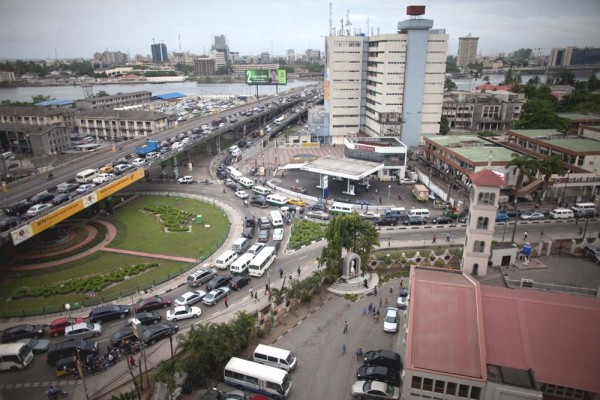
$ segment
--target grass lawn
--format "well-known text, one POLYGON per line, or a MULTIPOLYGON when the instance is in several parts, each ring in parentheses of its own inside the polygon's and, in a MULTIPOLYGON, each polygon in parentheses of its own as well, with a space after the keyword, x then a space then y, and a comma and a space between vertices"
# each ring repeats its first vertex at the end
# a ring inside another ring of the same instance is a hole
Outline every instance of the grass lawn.
POLYGON ((221 210, 208 204, 190 199, 161 196, 142 196, 134 201, 119 208, 114 215, 106 219, 117 227, 118 234, 109 247, 139 251, 197 258, 206 257, 209 252, 215 250, 226 237, 229 227, 229 223, 226 216, 221 210), (144 206, 152 204, 165 204, 180 210, 184 210, 196 215, 203 215, 203 223, 199 224, 193 223, 191 232, 164 232, 163 227, 154 216, 148 213, 142 212, 144 206), (204 228, 208 224, 211 228, 204 228))
MULTIPOLYGON (((4 316, 12 316, 28 314, 37 314, 61 311, 66 303, 73 305, 76 303, 90 305, 88 304, 112 300, 124 296, 165 281, 193 267, 193 265, 180 262, 101 252, 96 253, 83 259, 59 266, 36 271, 25 271, 10 279, 3 279, 0 289, 0 297, 4 302, 1 307, 4 316), (73 293, 65 295, 57 295, 49 297, 30 297, 17 300, 9 300, 10 295, 15 289, 25 286, 37 286, 46 282, 54 283, 70 279, 75 276, 87 276, 106 273, 115 269, 122 265, 148 263, 157 262, 160 266, 156 268, 152 268, 127 280, 120 282, 106 288, 94 299, 89 299, 85 293, 73 293)), ((127 298, 125 302, 130 303, 132 298, 127 298)))
POLYGON ((320 223, 312 221, 306 220, 301 220, 295 224, 293 233, 290 240, 290 246, 292 249, 296 249, 303 245, 308 244, 315 240, 325 237, 327 225, 320 223))

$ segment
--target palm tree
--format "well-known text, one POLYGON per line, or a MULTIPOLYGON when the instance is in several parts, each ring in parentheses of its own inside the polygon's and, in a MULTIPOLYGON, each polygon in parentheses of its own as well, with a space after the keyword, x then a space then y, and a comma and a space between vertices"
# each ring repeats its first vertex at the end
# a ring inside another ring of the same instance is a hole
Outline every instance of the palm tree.
POLYGON ((539 170, 539 160, 533 158, 529 156, 516 153, 511 154, 512 160, 507 164, 507 168, 513 166, 519 173, 515 187, 515 192, 519 191, 522 186, 525 175, 531 180, 532 178, 536 176, 539 170))
POLYGON ((240 351, 244 349, 248 346, 250 339, 253 335, 256 324, 256 317, 252 315, 245 311, 239 311, 236 315, 235 319, 230 322, 235 332, 235 336, 239 339, 239 343, 240 351))
POLYGON ((200 386, 204 385, 208 376, 210 376, 211 370, 209 363, 209 356, 208 351, 210 343, 209 341, 210 335, 209 328, 210 324, 203 324, 197 326, 193 325, 186 335, 181 335, 177 338, 179 342, 177 348, 181 350, 179 357, 181 357, 184 369, 188 374, 188 379, 191 384, 195 386, 200 386))
POLYGON ((490 79, 489 75, 487 75, 483 78, 483 82, 484 81, 488 84, 490 84, 490 79))
POLYGON ((177 358, 172 358, 170 359, 162 360, 158 365, 158 367, 154 379, 157 382, 161 382, 166 383, 169 393, 172 393, 176 385, 175 374, 185 371, 184 370, 183 362, 177 358))
POLYGON ((550 179, 552 175, 557 174, 562 176, 567 172, 567 168, 565 167, 563 157, 560 155, 555 154, 541 161, 540 170, 544 175, 543 187, 541 199, 543 199, 546 197, 548 184, 550 179))

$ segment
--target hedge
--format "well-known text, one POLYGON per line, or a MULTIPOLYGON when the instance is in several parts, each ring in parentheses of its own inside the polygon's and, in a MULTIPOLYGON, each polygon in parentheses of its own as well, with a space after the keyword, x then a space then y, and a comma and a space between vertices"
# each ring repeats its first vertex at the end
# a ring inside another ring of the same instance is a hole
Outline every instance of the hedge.
POLYGON ((168 230, 173 232, 182 231, 188 231, 189 229, 187 226, 191 221, 194 216, 190 213, 186 211, 176 209, 166 204, 160 204, 156 205, 149 205, 144 207, 145 210, 157 216, 163 224, 168 230))

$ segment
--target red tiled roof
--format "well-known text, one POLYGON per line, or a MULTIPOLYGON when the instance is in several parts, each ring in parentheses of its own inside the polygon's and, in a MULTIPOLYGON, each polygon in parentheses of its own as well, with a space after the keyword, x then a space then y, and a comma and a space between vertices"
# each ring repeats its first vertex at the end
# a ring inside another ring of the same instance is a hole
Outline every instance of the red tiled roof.
POLYGON ((479 186, 500 187, 506 186, 503 179, 491 170, 487 169, 480 170, 482 171, 469 174, 469 177, 472 183, 479 186))
POLYGON ((523 289, 509 289, 484 285, 480 287, 483 308, 486 358, 488 364, 511 367, 526 370, 532 368, 538 382, 562 386, 600 393, 600 299, 596 298, 523 289))
POLYGON ((486 380, 483 344, 483 330, 478 316, 477 287, 476 283, 457 271, 440 270, 433 268, 413 267, 411 275, 409 325, 406 361, 407 368, 424 370, 469 377, 486 380))
POLYGON ((483 84, 476 87, 477 90, 498 91, 509 91, 512 89, 512 85, 499 85, 487 84, 483 84))

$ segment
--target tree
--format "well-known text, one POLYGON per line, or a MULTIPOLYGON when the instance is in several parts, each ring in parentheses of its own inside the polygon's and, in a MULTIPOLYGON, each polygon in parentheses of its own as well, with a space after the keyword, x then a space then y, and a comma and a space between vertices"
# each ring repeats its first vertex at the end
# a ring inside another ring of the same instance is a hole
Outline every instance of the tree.
POLYGON ((540 83, 540 79, 538 75, 535 75, 535 76, 529 79, 527 83, 529 84, 538 85, 540 83))
POLYGON ((561 118, 555 113, 553 104, 546 100, 538 98, 531 98, 523 107, 523 112, 520 118, 515 124, 515 128, 520 129, 554 129, 562 131, 565 131, 567 127, 567 122, 565 119, 561 118))
POLYGON ((355 214, 336 216, 331 222, 328 227, 325 236, 328 243, 323 249, 321 255, 318 260, 322 265, 325 264, 329 272, 334 272, 339 275, 338 268, 342 254, 343 249, 349 252, 357 253, 361 258, 362 266, 367 264, 369 255, 379 243, 379 235, 376 229, 367 221, 355 214))
POLYGON ((487 76, 484 76, 483 81, 487 83, 488 84, 490 84, 490 79, 489 75, 485 75, 487 76))
POLYGON ((95 96, 96 97, 105 97, 110 96, 110 94, 103 90, 99 91, 95 96))
POLYGON ((441 118, 440 125, 440 130, 439 134, 442 135, 446 135, 449 133, 450 129, 448 118, 446 116, 442 116, 441 118))
POLYGON ((447 56, 446 67, 446 73, 458 73, 462 71, 460 69, 457 65, 456 56, 449 55, 447 56))
POLYGON ((455 83, 450 77, 446 77, 445 79, 444 86, 444 90, 447 91, 453 91, 457 90, 457 86, 455 83))
POLYGON ((564 164, 563 156, 556 154, 541 161, 540 166, 540 172, 544 174, 544 178, 543 182, 541 199, 544 199, 546 197, 548 185, 550 179, 552 175, 557 174, 561 176, 565 174, 567 170, 564 164))
POLYGON ((170 359, 166 359, 159 362, 158 367, 154 376, 154 380, 157 382, 161 382, 166 383, 169 393, 170 393, 175 389, 176 383, 175 375, 184 371, 183 363, 180 359, 176 358, 172 358, 170 359))
POLYGON ((511 154, 512 160, 507 164, 507 168, 513 166, 519 172, 515 186, 515 192, 519 191, 522 186, 523 180, 526 175, 530 180, 538 174, 539 168, 539 160, 533 158, 529 156, 516 153, 511 154))
POLYGON ((46 96, 39 94, 38 95, 32 96, 32 103, 35 104, 45 101, 51 100, 51 96, 46 96))
POLYGON ((596 76, 595 74, 592 74, 588 80, 587 83, 588 90, 591 92, 595 91, 600 89, 600 81, 596 76))
POLYGON ((557 84, 566 85, 574 85, 575 81, 575 76, 574 72, 570 70, 565 67, 561 69, 560 73, 556 81, 557 84))

